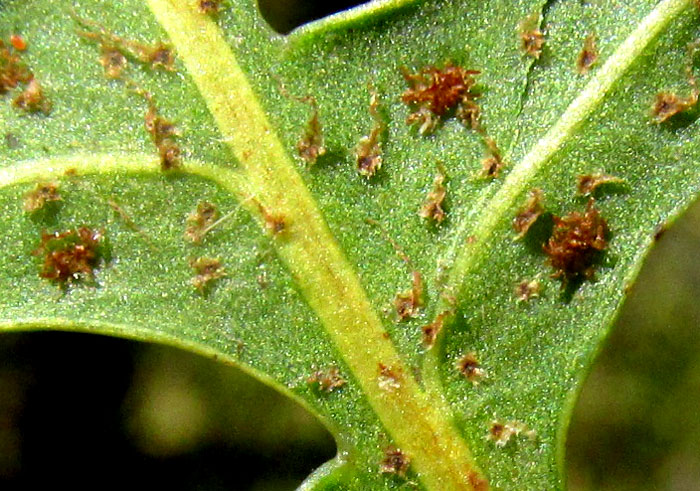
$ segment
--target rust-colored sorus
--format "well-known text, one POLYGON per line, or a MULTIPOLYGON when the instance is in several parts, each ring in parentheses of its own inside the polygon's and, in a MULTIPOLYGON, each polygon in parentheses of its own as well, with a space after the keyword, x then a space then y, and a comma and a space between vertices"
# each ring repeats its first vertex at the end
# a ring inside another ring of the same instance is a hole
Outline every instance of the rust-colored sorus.
POLYGON ((597 61, 599 55, 596 42, 596 35, 591 32, 586 38, 582 49, 577 57, 576 68, 579 74, 586 74, 597 61))
POLYGON ((200 291, 204 291, 209 286, 211 282, 227 275, 219 259, 206 257, 200 257, 195 259, 190 259, 190 265, 195 271, 195 275, 191 280, 192 285, 200 291))
POLYGON ((410 458, 402 451, 394 446, 390 446, 384 449, 384 457, 380 464, 380 473, 393 474, 403 478, 405 475, 410 465, 410 458))
POLYGON ((427 348, 431 348, 434 344, 437 337, 442 330, 444 326, 444 319, 452 312, 449 310, 440 313, 436 317, 431 323, 426 325, 422 327, 423 339, 423 343, 427 348))
POLYGON ((592 279, 594 275, 594 262, 599 253, 607 247, 607 242, 606 238, 608 229, 606 220, 600 216, 599 212, 595 205, 595 201, 591 198, 584 213, 573 212, 563 217, 553 216, 554 228, 552 236, 542 248, 549 258, 549 262, 555 270, 553 277, 562 279, 564 286, 568 281, 582 276, 587 279, 592 279))
POLYGON ((380 143, 380 137, 384 129, 384 122, 378 110, 379 101, 379 97, 376 91, 371 91, 370 98, 369 112, 373 120, 373 126, 369 135, 363 136, 357 146, 355 150, 357 170, 359 174, 370 179, 381 168, 382 162, 382 151, 380 143))
POLYGON ((42 233, 40 246, 32 254, 37 255, 44 255, 44 264, 39 276, 65 284, 69 280, 78 280, 86 276, 92 276, 95 267, 100 258, 99 247, 103 237, 103 232, 84 227, 63 232, 42 233))
POLYGON ((59 187, 58 183, 52 182, 47 183, 38 183, 34 189, 26 194, 24 200, 24 210, 31 213, 44 208, 47 202, 54 202, 62 200, 59 191, 59 187))
POLYGON ((320 391, 329 393, 336 389, 346 385, 346 380, 340 376, 339 368, 334 366, 327 369, 315 371, 306 381, 310 384, 317 384, 320 391))
POLYGON ((14 106, 27 112, 41 112, 47 115, 51 112, 51 104, 46 97, 40 84, 34 77, 29 82, 27 86, 13 101, 14 106))
POLYGON ((319 157, 327 153, 324 144, 322 129, 319 118, 318 104, 314 96, 308 96, 300 99, 301 102, 308 103, 312 109, 312 114, 307 124, 304 135, 297 143, 297 151, 300 157, 310 165, 314 165, 319 157))
POLYGON ((19 54, 10 50, 10 48, 6 46, 2 40, 0 40, 0 95, 4 94, 21 84, 28 83, 33 77, 31 72, 21 60, 19 54))
POLYGON ((419 133, 423 134, 430 133, 447 113, 454 109, 457 117, 474 129, 479 128, 479 121, 480 109, 475 100, 478 94, 473 91, 475 80, 473 76, 481 72, 476 70, 467 70, 461 67, 448 63, 442 68, 431 66, 426 67, 413 75, 403 68, 403 75, 409 85, 409 89, 402 94, 402 101, 416 110, 407 119, 407 124, 419 124, 419 133))
POLYGON ((520 209, 512 222, 512 226, 516 233, 516 239, 519 239, 525 236, 531 227, 544 212, 542 205, 543 193, 541 189, 535 188, 529 192, 527 201, 525 203, 520 209))
POLYGON ((437 175, 434 179, 432 188, 419 212, 420 217, 433 220, 435 223, 440 224, 445 218, 445 212, 443 208, 443 203, 446 196, 446 189, 444 185, 445 179, 445 175, 444 170, 440 167, 437 175))
POLYGON ((78 35, 88 40, 98 43, 103 54, 100 61, 107 71, 103 58, 105 52, 118 51, 128 58, 146 64, 154 69, 161 69, 169 71, 175 71, 173 49, 167 43, 159 42, 151 45, 129 40, 113 34, 100 24, 92 20, 79 17, 72 11, 73 19, 89 31, 77 31, 78 35))
POLYGON ((485 370, 480 365, 475 353, 471 352, 461 357, 457 362, 456 366, 457 370, 469 380, 473 384, 477 386, 479 382, 486 374, 485 370))
POLYGON ((200 244, 211 226, 216 220, 219 214, 216 206, 208 201, 203 201, 198 203, 196 210, 187 215, 184 235, 186 239, 196 244, 200 244))
POLYGON ((521 281, 515 288, 515 293, 518 302, 526 302, 533 298, 539 297, 542 289, 541 284, 538 279, 530 280, 525 280, 521 281))
POLYGON ((585 195, 592 195, 599 186, 609 184, 620 184, 624 182, 624 180, 615 176, 601 173, 594 173, 596 174, 579 175, 578 177, 577 190, 578 194, 585 195))

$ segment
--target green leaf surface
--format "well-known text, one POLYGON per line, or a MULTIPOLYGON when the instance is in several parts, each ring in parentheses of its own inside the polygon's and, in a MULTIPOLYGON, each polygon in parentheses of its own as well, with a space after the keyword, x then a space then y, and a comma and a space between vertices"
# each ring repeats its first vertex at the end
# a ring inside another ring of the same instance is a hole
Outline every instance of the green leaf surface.
POLYGON ((577 389, 656 235, 694 199, 700 186, 698 124, 691 112, 657 125, 650 110, 658 92, 690 93, 687 46, 698 36, 698 11, 692 0, 569 1, 378 1, 279 36, 265 23, 252 0, 228 1, 216 15, 204 15, 193 1, 64 2, 35 0, 0 3, 0 39, 20 33, 29 45, 20 54, 52 103, 50 114, 26 113, 11 104, 19 88, 2 97, 0 123, 5 142, 0 151, 0 201, 5 252, 0 258, 0 330, 59 329, 101 333, 175 345, 237 365, 303 403, 321 417, 337 438, 339 457, 314 472, 303 489, 388 489, 412 486, 429 489, 554 489, 562 486, 563 440, 577 389), (609 246, 596 263, 595 279, 561 284, 543 254, 546 216, 520 241, 511 223, 533 188, 542 189, 547 212, 557 216, 584 211, 588 198, 576 194, 577 176, 600 172, 615 175, 625 183, 596 190, 596 205, 609 226, 609 246), (481 176, 484 137, 452 117, 444 118, 431 134, 422 135, 405 122, 411 111, 399 97, 408 88, 400 70, 450 63, 477 71, 481 125, 499 147, 506 165, 494 180, 481 176), (83 227, 103 230, 108 251, 91 276, 58 284, 42 277, 41 234, 83 227), (170 43, 176 52, 175 71, 160 70, 130 59, 121 79, 106 79, 97 43, 78 32, 100 29, 77 19, 92 19, 126 43, 170 43), (151 93, 160 114, 177 125, 184 160, 180 169, 164 171, 143 121, 149 106, 138 91, 151 93), (372 92, 378 95, 383 165, 372 179, 357 174, 355 148, 375 123, 369 107, 372 92), (304 97, 315 97, 327 151, 312 167, 297 156, 296 146, 313 112, 304 97), (187 217, 203 200, 215 204, 226 218, 196 245, 183 238, 187 217), (418 216, 441 163, 446 173, 447 219, 437 226, 418 216), (424 304, 415 318, 400 321, 393 305, 396 295, 411 289, 413 267, 425 281, 424 304), (199 257, 219 258, 227 273, 201 292, 193 286, 190 260, 199 257), (523 53, 518 26, 531 15, 539 18, 546 44, 538 60, 523 53), (23 209, 26 194, 45 182, 57 182, 62 200, 32 214, 23 209), (587 73, 579 74, 575 64, 587 35, 595 33, 600 57, 587 73), (472 352, 487 375, 474 385, 456 369, 459 359, 472 352), (399 448, 410 465, 405 473, 380 472, 390 448, 399 448), (345 385, 324 392, 310 377, 337 367, 345 385), (502 446, 487 437, 494 421, 523 429, 502 446), (432 349, 424 346, 422 328, 446 311, 445 324, 432 349), (514 288, 523 280, 540 281, 540 297, 518 303, 514 288), (411 262, 403 261, 385 234, 405 251, 411 262))

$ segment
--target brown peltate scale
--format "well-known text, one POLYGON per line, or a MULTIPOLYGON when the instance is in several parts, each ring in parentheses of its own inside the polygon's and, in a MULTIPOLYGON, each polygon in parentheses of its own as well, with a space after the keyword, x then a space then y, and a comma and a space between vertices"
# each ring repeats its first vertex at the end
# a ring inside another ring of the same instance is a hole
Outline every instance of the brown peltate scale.
POLYGON ((595 174, 581 175, 578 178, 577 192, 582 195, 591 195, 599 186, 607 184, 620 184, 624 182, 622 179, 614 176, 600 173, 595 174))
POLYGON ((307 380, 308 383, 318 385, 319 390, 329 393, 336 389, 346 385, 346 380, 341 377, 338 367, 331 367, 325 370, 320 370, 313 373, 307 380))
POLYGON ((479 129, 482 134, 484 143, 486 146, 486 157, 481 161, 482 169, 482 176, 488 178, 494 178, 498 177, 505 164, 500 151, 495 141, 490 137, 486 135, 484 129, 479 129))
POLYGON ((34 255, 45 255, 43 267, 40 273, 40 277, 63 283, 72 280, 77 280, 85 276, 92 276, 94 268, 99 260, 98 246, 103 237, 103 232, 81 227, 77 229, 53 234, 42 233, 40 247, 34 251, 34 255))
POLYGON ((600 216, 593 199, 590 199, 584 213, 574 212, 562 217, 553 216, 554 230, 548 242, 542 248, 549 258, 549 262, 555 270, 553 277, 562 279, 564 284, 571 280, 581 276, 591 280, 594 274, 593 264, 598 254, 607 247, 606 237, 608 230, 606 220, 600 216))
POLYGON ((30 113, 41 112, 48 116, 51 110, 51 104, 46 97, 40 84, 34 77, 28 83, 27 87, 13 100, 13 105, 18 108, 30 113))
POLYGON ((457 363, 457 370, 475 385, 485 376, 485 372, 481 367, 474 353, 468 353, 459 359, 457 363))
POLYGON ((540 58, 545 41, 543 33, 538 29, 534 29, 532 30, 521 32, 521 47, 526 54, 536 59, 540 58))
POLYGON ((200 243, 210 227, 216 220, 218 216, 218 211, 215 205, 206 201, 202 201, 197 205, 197 209, 189 214, 186 220, 186 226, 184 235, 186 239, 196 244, 200 243))
POLYGON ((544 210, 541 204, 543 196, 542 190, 536 188, 530 191, 526 202, 513 220, 512 225, 516 233, 516 238, 519 239, 525 236, 531 227, 542 214, 544 210))
POLYGON ((380 465, 380 473, 383 473, 394 474, 404 478, 410 464, 410 460, 408 456, 399 449, 392 446, 384 449, 384 457, 380 465))
POLYGON ((54 202, 59 201, 62 199, 58 191, 59 187, 57 183, 40 183, 36 185, 35 189, 25 195, 24 204, 24 210, 28 212, 33 212, 43 208, 47 202, 54 202))
POLYGON ((218 13, 221 7, 221 0, 199 0, 198 4, 198 8, 201 13, 206 14, 214 14, 218 13))
POLYGON ((369 112, 373 120, 373 126, 369 135, 363 136, 360 140, 356 148, 356 161, 358 173, 370 179, 381 168, 382 162, 382 151, 380 143, 380 137, 384 128, 384 123, 378 110, 379 100, 378 94, 372 90, 370 98, 369 112))
POLYGON ((212 281, 222 278, 226 275, 225 271, 219 259, 204 257, 194 259, 190 260, 190 265, 195 271, 195 277, 191 279, 191 282, 198 290, 203 291, 207 288, 212 281))
POLYGON ((537 280, 522 280, 517 286, 515 290, 516 297, 519 302, 526 302, 533 298, 539 297, 541 292, 541 283, 537 280))
POLYGON ((174 141, 174 137, 178 135, 175 125, 170 121, 159 115, 158 111, 154 104, 150 94, 144 94, 149 102, 149 108, 144 118, 145 128, 151 136, 154 143, 159 153, 161 165, 161 170, 165 171, 180 167, 182 163, 180 146, 174 141))
POLYGON ((427 348, 431 348, 434 344, 437 337, 442 330, 444 326, 444 321, 446 316, 449 315, 450 311, 444 311, 435 317, 434 321, 422 327, 423 339, 423 343, 427 348))
POLYGON ((695 107, 698 101, 698 91, 694 90, 688 98, 682 98, 673 93, 664 92, 657 94, 652 110, 655 122, 660 124, 665 122, 676 115, 687 111, 695 107))
POLYGON ((419 272, 413 270, 412 275, 413 281, 411 290, 399 294, 395 297, 394 304, 400 321, 406 320, 407 318, 414 317, 417 315, 423 303, 422 297, 423 295, 423 285, 421 276, 419 272))
POLYGON ((309 104, 312 108, 312 114, 308 122, 303 136, 297 143, 297 150, 300 157, 310 165, 315 164, 318 158, 326 153, 326 149, 324 145, 322 130, 319 118, 318 106, 316 100, 313 96, 309 96, 300 100, 309 104))
POLYGON ((403 102, 417 109, 407 119, 408 124, 420 124, 419 131, 422 134, 431 132, 442 118, 451 110, 456 109, 455 115, 474 129, 479 127, 480 108, 474 101, 477 96, 472 90, 475 84, 474 76, 481 72, 474 70, 468 70, 448 63, 442 68, 431 66, 424 68, 416 74, 411 74, 405 71, 403 75, 410 87, 402 96, 403 102))
POLYGON ((585 74, 590 70, 591 66, 595 64, 598 58, 598 51, 596 43, 596 36, 592 33, 587 36, 584 42, 584 45, 577 58, 576 65, 578 73, 585 74))
POLYGON ((423 218, 431 219, 439 225, 445 218, 445 212, 442 207, 446 194, 446 189, 444 185, 445 177, 444 173, 440 172, 434 179, 433 186, 424 203, 419 212, 419 216, 423 218))

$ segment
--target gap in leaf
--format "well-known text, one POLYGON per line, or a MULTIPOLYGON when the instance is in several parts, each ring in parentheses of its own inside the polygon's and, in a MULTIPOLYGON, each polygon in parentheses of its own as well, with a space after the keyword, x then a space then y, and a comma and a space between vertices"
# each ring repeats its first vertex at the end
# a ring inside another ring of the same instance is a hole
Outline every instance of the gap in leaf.
POLYGON ((258 6, 262 15, 274 30, 282 34, 286 34, 298 27, 304 24, 342 11, 361 4, 368 3, 368 0, 338 0, 327 2, 316 0, 258 0, 258 6))
POLYGON ((0 489, 41 489, 47 487, 89 489, 101 482, 115 488, 160 489, 295 489, 314 470, 336 454, 333 438, 317 420, 301 406, 238 369, 174 348, 82 333, 36 332, 3 334, 0 338, 0 481, 0 489))

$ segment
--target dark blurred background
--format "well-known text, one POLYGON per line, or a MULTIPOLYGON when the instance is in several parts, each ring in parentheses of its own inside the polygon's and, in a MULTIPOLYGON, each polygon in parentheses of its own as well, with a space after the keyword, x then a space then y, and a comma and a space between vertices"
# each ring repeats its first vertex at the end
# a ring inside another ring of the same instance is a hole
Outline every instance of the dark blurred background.
MULTIPOLYGON (((52 488, 145 488, 150 485, 169 490, 293 490, 313 469, 333 456, 336 448, 329 434, 302 408, 239 371, 175 349, 91 335, 48 332, 0 335, 0 490, 35 490, 50 484, 52 488)), ((569 487, 573 490, 700 490, 700 254, 700 205, 695 205, 661 240, 649 259, 609 339, 584 387, 571 425, 568 452, 569 487)), ((261 9, 273 27, 283 33, 302 23, 361 2, 315 2, 308 0, 260 0, 261 9)))

